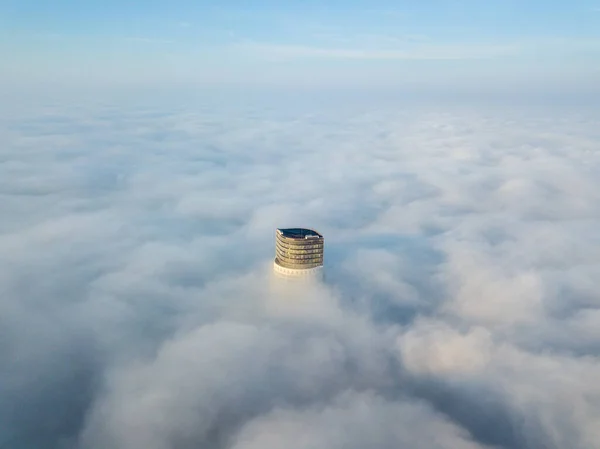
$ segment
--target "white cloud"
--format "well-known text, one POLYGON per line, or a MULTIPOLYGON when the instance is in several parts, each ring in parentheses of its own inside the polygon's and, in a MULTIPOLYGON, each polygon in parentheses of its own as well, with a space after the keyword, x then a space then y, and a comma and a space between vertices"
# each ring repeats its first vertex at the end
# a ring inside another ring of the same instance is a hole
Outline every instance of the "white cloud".
POLYGON ((149 44, 172 44, 176 42, 174 40, 164 39, 151 38, 145 37, 129 37, 124 40, 126 40, 132 42, 144 43, 149 44))
POLYGON ((494 341, 489 331, 482 328, 475 328, 461 334, 440 321, 419 322, 404 336, 399 339, 399 347, 408 370, 416 376, 426 376, 436 382, 446 383, 449 389, 458 391, 459 396, 469 397, 473 389, 488 397, 501 397, 513 414, 521 420, 523 444, 531 444, 549 447, 561 447, 573 445, 580 447, 596 447, 598 435, 597 425, 600 420, 600 409, 594 398, 599 394, 600 390, 592 379, 599 374, 600 368, 595 358, 576 358, 569 355, 527 352, 505 341, 494 341))
POLYGON ((476 449, 484 447, 472 442, 462 430, 435 413, 423 404, 407 402, 387 402, 384 398, 366 394, 345 393, 331 402, 328 406, 304 410, 276 410, 245 427, 237 438, 233 448, 240 449, 278 448, 283 446, 292 448, 321 447, 335 448, 392 447, 476 449), (410 428, 411 432, 406 432, 405 428, 410 428), (370 423, 378 423, 373 427, 370 423))
POLYGON ((411 103, 407 101, 279 95, 187 93, 183 97, 150 95, 68 102, 68 96, 47 105, 22 101, 0 109, 0 355, 0 443, 12 447, 161 449, 165 448, 346 447, 501 448, 545 447, 598 448, 600 351, 599 241, 600 199, 598 192, 598 109, 546 106, 542 108, 486 104, 411 103), (269 277, 275 226, 310 224, 326 237, 326 283, 293 290, 278 287, 269 277))
POLYGON ((445 60, 484 59, 499 56, 513 55, 518 52, 519 47, 511 45, 447 45, 417 44, 403 45, 398 48, 363 48, 359 47, 343 48, 333 48, 302 45, 277 44, 253 42, 244 42, 233 45, 233 49, 253 53, 263 57, 280 59, 313 58, 372 60, 445 60))

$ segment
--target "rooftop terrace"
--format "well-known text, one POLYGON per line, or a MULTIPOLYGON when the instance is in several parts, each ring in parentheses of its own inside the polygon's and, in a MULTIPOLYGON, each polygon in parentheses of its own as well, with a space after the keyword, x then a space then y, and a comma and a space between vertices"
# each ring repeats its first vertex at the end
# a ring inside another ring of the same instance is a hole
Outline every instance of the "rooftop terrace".
POLYGON ((316 238, 322 238, 322 235, 315 231, 310 229, 300 228, 288 228, 286 229, 277 229, 277 231, 287 238, 297 239, 316 238))

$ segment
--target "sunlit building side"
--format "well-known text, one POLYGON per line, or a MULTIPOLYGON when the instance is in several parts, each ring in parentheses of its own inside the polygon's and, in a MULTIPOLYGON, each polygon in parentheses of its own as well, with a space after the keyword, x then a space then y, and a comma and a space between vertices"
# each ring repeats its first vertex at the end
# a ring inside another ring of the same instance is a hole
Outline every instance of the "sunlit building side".
POLYGON ((276 229, 275 250, 274 271, 277 277, 287 279, 310 278, 322 278, 323 272, 324 239, 322 235, 315 230, 303 228, 276 229))

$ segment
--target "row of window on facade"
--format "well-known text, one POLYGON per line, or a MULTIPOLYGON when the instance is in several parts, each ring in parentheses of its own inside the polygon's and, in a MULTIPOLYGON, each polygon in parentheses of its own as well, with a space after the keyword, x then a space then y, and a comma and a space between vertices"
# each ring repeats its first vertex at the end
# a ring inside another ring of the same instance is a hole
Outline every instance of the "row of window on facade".
POLYGON ((321 261, 308 264, 304 263, 300 264, 298 263, 288 262, 283 260, 279 260, 279 264, 284 267, 288 268, 303 269, 318 267, 322 265, 324 263, 321 261))
POLYGON ((322 255, 324 253, 321 251, 288 251, 284 249, 277 247, 276 252, 284 255, 295 256, 299 256, 304 255, 309 256, 309 257, 322 255))
POLYGON ((323 260, 323 256, 321 255, 320 255, 313 257, 304 256, 292 257, 286 255, 280 254, 278 254, 278 257, 287 260, 309 261, 313 260, 318 261, 323 260))
POLYGON ((298 244, 297 245, 291 244, 287 244, 287 242, 277 241, 277 245, 278 244, 283 247, 288 248, 293 248, 314 249, 321 249, 323 248, 323 244, 308 245, 304 245, 298 244))
POLYGON ((288 250, 284 248, 278 247, 277 246, 277 250, 283 253, 288 254, 294 255, 297 254, 321 254, 324 252, 321 250, 288 250))

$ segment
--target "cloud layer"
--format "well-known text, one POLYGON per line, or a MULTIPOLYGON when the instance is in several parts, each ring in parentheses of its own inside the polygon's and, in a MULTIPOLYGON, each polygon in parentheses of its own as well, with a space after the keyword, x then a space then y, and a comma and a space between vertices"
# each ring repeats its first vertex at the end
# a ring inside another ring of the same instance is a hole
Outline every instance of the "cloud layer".
POLYGON ((600 298, 597 280, 600 274, 599 110, 576 108, 356 102, 318 99, 194 98, 172 101, 144 98, 88 102, 22 103, 0 110, 0 351, 0 447, 167 449, 172 448, 528 448, 600 448, 600 298), (270 275, 274 227, 304 225, 319 229, 326 237, 326 282, 301 288, 277 285, 270 275))

